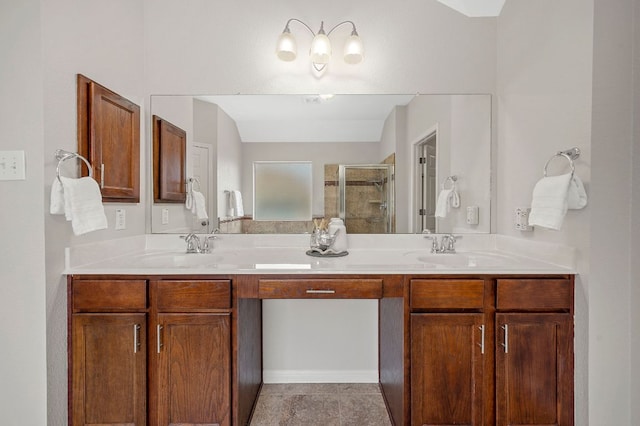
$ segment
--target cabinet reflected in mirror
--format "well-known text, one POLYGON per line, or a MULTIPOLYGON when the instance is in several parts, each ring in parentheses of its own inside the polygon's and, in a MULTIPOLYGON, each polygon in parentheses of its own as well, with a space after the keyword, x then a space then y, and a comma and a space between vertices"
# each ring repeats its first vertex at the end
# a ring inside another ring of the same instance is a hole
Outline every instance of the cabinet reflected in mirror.
MULTIPOLYGON (((331 198, 327 193, 327 168, 343 166, 393 164, 394 170, 391 178, 394 202, 365 196, 366 200, 379 202, 376 213, 384 211, 390 219, 380 219, 381 225, 362 232, 379 232, 416 233, 428 228, 437 232, 490 233, 491 131, 491 95, 337 95, 333 96, 283 95, 238 95, 190 96, 152 95, 151 113, 160 116, 185 130, 187 137, 186 178, 198 172, 203 183, 210 223, 204 227, 184 205, 153 204, 151 218, 151 232, 209 232, 218 225, 223 232, 260 233, 300 233, 312 230, 312 222, 260 221, 253 218, 254 206, 253 163, 263 161, 310 161, 312 170, 311 212, 313 217, 333 217, 331 198), (434 148, 428 178, 421 181, 424 161, 420 149, 428 141, 434 148), (230 193, 237 191, 242 195, 244 217, 230 215, 230 193), (446 178, 456 175, 455 195, 437 209, 438 196, 452 188, 446 178), (479 212, 477 224, 467 222, 468 207, 479 212), (205 146, 207 153, 193 156, 205 146), (437 210, 444 213, 436 217, 437 210)), ((361 180, 353 189, 376 190, 375 178, 361 180)), ((365 206, 372 212, 373 204, 365 206)), ((357 213, 362 215, 364 206, 357 213)))

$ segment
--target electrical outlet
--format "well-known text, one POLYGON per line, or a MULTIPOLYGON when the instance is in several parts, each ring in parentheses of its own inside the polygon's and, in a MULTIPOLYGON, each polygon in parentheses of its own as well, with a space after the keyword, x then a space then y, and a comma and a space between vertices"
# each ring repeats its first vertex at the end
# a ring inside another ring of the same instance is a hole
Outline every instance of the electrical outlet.
POLYGON ((125 209, 116 209, 116 211, 115 230, 122 230, 126 229, 126 213, 125 209))
POLYGON ((161 220, 161 224, 164 225, 168 224, 169 222, 169 210, 168 208, 164 208, 162 209, 161 220))
POLYGON ((514 212, 514 216, 515 228, 516 230, 525 231, 533 231, 533 226, 529 226, 529 214, 531 210, 530 208, 516 208, 514 212))
POLYGON ((0 151, 0 180, 26 180, 25 167, 25 151, 0 151))

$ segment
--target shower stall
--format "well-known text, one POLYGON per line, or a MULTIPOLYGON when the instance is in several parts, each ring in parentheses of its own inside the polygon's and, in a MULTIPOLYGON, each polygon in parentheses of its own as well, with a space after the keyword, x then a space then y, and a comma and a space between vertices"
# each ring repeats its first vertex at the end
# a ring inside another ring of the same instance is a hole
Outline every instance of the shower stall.
POLYGON ((391 164, 357 164, 355 165, 339 165, 338 170, 339 189, 338 204, 339 217, 343 219, 348 233, 395 233, 394 166, 391 164))

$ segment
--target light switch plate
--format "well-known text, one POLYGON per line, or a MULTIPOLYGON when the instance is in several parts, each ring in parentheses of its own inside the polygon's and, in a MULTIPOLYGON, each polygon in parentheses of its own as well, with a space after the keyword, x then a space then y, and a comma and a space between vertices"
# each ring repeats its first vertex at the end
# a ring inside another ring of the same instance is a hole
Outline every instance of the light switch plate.
POLYGON ((25 151, 0 151, 0 180, 26 180, 25 165, 25 151))
POLYGON ((116 211, 115 230, 122 230, 126 229, 126 211, 123 209, 116 209, 116 211))
POLYGON ((161 220, 161 224, 165 225, 169 223, 169 209, 167 208, 163 208, 162 211, 161 220))

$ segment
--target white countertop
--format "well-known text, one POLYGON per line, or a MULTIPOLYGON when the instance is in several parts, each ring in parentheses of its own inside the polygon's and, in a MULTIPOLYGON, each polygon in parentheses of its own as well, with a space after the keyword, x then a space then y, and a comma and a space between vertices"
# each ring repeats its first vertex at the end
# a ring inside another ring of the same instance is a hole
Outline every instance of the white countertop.
POLYGON ((342 257, 312 257, 305 253, 308 248, 309 235, 264 235, 222 234, 215 242, 213 251, 209 254, 185 254, 185 242, 174 235, 151 234, 67 248, 65 274, 181 275, 274 274, 440 274, 540 274, 575 274, 575 252, 572 248, 555 244, 537 243, 492 234, 476 235, 465 235, 458 241, 456 254, 431 254, 429 242, 420 235, 349 235, 349 255, 342 257))

